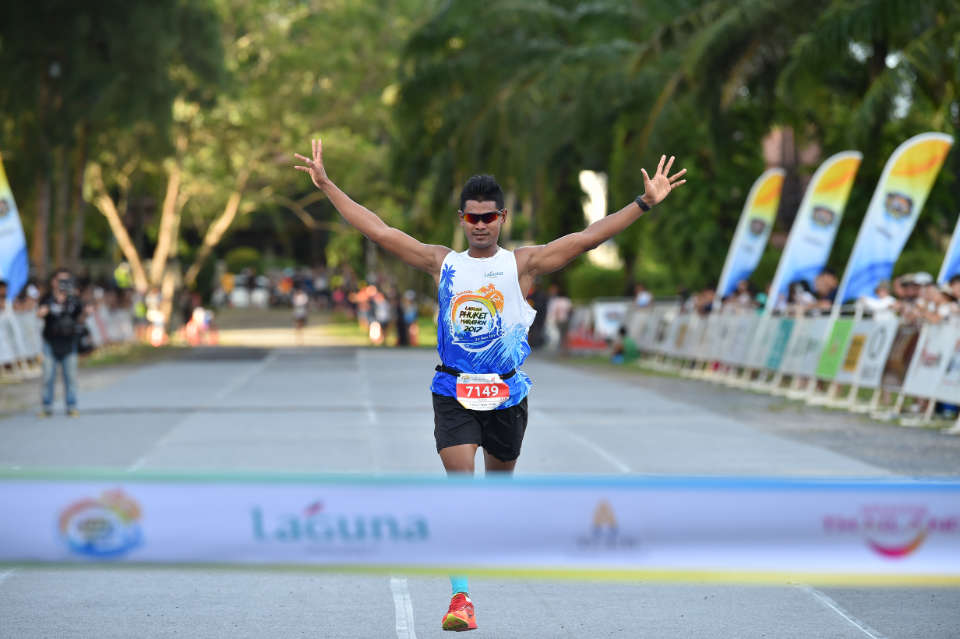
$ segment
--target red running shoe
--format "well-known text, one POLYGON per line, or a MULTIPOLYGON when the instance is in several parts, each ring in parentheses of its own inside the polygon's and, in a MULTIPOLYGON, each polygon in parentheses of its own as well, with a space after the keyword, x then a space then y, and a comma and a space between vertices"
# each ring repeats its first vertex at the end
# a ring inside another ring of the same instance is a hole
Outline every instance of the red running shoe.
POLYGON ((456 593, 452 599, 448 611, 443 617, 442 626, 444 631, 464 631, 476 629, 477 627, 473 603, 467 595, 463 593, 456 593))

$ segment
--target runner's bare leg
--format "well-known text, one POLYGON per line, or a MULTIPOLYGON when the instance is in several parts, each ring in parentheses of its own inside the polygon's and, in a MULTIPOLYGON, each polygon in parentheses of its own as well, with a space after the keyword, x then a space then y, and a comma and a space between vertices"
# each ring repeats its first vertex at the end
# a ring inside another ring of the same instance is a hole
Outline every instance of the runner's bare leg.
POLYGON ((471 475, 474 473, 476 452, 479 446, 476 444, 460 444, 443 448, 439 452, 444 467, 448 474, 455 473, 467 473, 471 475))

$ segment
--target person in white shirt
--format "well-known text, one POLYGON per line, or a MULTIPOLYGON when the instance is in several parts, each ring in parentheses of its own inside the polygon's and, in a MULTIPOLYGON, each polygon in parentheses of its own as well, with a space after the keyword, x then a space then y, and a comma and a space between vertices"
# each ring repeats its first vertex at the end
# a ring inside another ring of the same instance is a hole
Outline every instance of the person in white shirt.
POLYGON ((899 309, 899 302, 890 294, 890 284, 886 281, 881 281, 875 288, 875 296, 871 297, 865 296, 860 300, 865 310, 869 312, 875 319, 888 319, 896 316, 899 309))

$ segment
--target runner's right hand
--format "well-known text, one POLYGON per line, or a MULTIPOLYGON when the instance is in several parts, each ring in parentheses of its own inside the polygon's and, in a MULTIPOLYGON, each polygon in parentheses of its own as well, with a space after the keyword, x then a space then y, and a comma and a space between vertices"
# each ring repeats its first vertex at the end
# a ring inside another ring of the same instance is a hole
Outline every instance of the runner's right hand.
POLYGON ((307 166, 295 165, 295 169, 309 173, 316 187, 322 189, 329 181, 322 160, 322 143, 320 139, 312 140, 312 159, 295 153, 295 157, 304 162, 307 166))

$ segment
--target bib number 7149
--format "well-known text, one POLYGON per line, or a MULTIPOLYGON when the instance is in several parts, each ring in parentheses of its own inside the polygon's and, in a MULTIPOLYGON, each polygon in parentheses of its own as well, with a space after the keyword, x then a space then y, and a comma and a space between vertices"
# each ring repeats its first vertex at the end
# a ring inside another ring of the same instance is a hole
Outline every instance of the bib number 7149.
POLYGON ((497 374, 471 374, 461 373, 457 379, 456 389, 458 402, 466 408, 473 410, 487 411, 494 409, 509 398, 509 388, 497 374))

